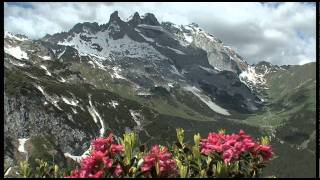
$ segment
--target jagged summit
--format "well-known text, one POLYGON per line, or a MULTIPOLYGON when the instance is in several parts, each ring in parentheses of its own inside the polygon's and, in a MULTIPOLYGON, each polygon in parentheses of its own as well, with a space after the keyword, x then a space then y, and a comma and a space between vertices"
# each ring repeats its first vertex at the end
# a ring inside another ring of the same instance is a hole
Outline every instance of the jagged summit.
POLYGON ((248 64, 239 54, 216 37, 195 24, 179 25, 161 19, 160 23, 152 13, 145 14, 132 12, 130 18, 125 20, 115 11, 103 24, 82 22, 63 32, 45 36, 39 40, 27 39, 12 33, 4 32, 4 101, 5 169, 14 169, 20 160, 25 157, 51 158, 52 149, 58 152, 54 157, 57 162, 68 162, 73 159, 79 159, 90 150, 90 138, 104 136, 111 131, 116 135, 126 132, 137 132, 142 143, 152 143, 165 144, 167 140, 175 139, 176 127, 183 125, 188 137, 195 131, 206 133, 212 130, 223 128, 233 131, 245 130, 257 136, 261 134, 271 136, 280 159, 274 163, 275 169, 285 171, 289 164, 296 168, 294 173, 301 173, 297 170, 313 159, 315 152, 314 136, 316 80, 316 63, 299 66, 284 66, 278 67, 269 63, 248 64), (309 153, 308 158, 298 158, 305 153, 309 153))
POLYGON ((140 24, 141 24, 142 20, 138 12, 135 12, 134 14, 128 22, 130 25, 135 25, 133 26, 140 24))
POLYGON ((154 14, 150 13, 146 13, 143 17, 142 19, 142 23, 144 24, 156 26, 159 26, 160 24, 154 14))
POLYGON ((97 22, 92 22, 94 23, 88 22, 84 22, 82 23, 78 23, 74 26, 73 27, 69 32, 80 33, 83 31, 97 32, 99 30, 99 26, 97 22))
POLYGON ((121 19, 118 14, 118 11, 114 11, 110 16, 109 23, 115 21, 121 21, 121 19))
POLYGON ((143 24, 155 26, 159 26, 160 24, 154 14, 150 13, 148 13, 144 14, 141 18, 138 12, 136 12, 132 15, 134 16, 130 16, 128 22, 131 25, 135 26, 139 24, 143 24))

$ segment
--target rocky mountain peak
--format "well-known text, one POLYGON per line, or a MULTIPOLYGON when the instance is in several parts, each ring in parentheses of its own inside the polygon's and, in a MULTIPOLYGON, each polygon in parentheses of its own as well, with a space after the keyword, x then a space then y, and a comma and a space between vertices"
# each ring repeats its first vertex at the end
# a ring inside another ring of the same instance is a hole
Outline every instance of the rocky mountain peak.
POLYGON ((118 14, 118 11, 114 11, 110 16, 109 23, 115 21, 121 21, 121 20, 118 14))
POLYGON ((135 12, 133 16, 132 17, 128 22, 130 25, 137 25, 141 23, 141 21, 142 21, 140 16, 138 12, 135 12))
POLYGON ((79 33, 84 31, 97 32, 99 30, 99 26, 98 23, 94 22, 93 23, 89 22, 85 22, 83 23, 77 23, 70 31, 70 32, 79 33))
POLYGON ((156 26, 159 26, 160 24, 154 14, 150 13, 146 13, 143 17, 142 22, 144 24, 156 26))

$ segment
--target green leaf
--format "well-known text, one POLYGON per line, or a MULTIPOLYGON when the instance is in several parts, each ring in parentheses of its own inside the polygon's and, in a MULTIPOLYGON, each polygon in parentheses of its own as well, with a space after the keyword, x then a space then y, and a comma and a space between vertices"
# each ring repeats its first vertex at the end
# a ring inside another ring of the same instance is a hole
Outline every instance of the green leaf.
POLYGON ((176 130, 178 142, 182 145, 183 145, 184 135, 184 129, 180 128, 177 128, 176 130))
POLYGON ((199 146, 200 144, 200 140, 201 138, 199 133, 195 135, 194 136, 194 141, 196 146, 199 146))
POLYGON ((180 174, 181 179, 182 178, 186 178, 188 173, 188 166, 187 165, 183 165, 181 161, 180 160, 176 160, 178 169, 180 174))
POLYGON ((221 129, 217 132, 220 134, 225 134, 226 132, 226 130, 225 129, 221 129))
POLYGON ((262 144, 260 145, 269 145, 270 143, 270 138, 267 136, 263 136, 265 137, 261 137, 260 143, 262 144))

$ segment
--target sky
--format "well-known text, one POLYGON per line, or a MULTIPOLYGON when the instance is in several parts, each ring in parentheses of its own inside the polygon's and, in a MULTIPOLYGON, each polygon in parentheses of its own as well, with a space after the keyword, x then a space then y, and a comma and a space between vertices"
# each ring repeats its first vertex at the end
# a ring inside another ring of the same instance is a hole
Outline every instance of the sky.
POLYGON ((316 61, 316 7, 315 3, 299 3, 295 2, 287 3, 261 3, 249 2, 245 3, 235 2, 226 3, 222 2, 133 2, 84 2, 80 3, 70 2, 47 2, 43 3, 39 2, 29 3, 4 3, 4 27, 5 31, 22 34, 34 39, 40 38, 47 34, 52 34, 63 31, 67 31, 73 27, 76 23, 83 22, 97 22, 100 24, 104 24, 108 22, 111 13, 117 10, 121 19, 124 21, 136 12, 142 15, 148 12, 154 13, 159 22, 169 21, 178 25, 185 25, 193 23, 198 24, 201 28, 222 40, 224 44, 230 46, 236 50, 248 63, 253 64, 262 61, 267 61, 277 65, 294 64, 304 64, 309 62, 316 61))

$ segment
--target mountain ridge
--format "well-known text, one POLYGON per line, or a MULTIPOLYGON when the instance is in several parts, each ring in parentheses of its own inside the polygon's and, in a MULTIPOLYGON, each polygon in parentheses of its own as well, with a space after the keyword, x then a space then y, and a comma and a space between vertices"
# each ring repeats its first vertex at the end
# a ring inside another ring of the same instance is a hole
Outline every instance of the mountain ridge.
POLYGON ((256 65, 250 65, 238 55, 216 38, 211 36, 196 25, 174 27, 177 25, 155 21, 152 15, 148 15, 148 24, 144 24, 139 14, 134 14, 131 23, 123 21, 118 17, 117 13, 113 13, 108 23, 100 25, 93 23, 76 24, 70 31, 46 36, 37 41, 5 34, 4 43, 5 56, 4 60, 5 72, 5 110, 6 166, 13 166, 17 160, 25 158, 25 152, 19 152, 20 143, 19 139, 28 138, 24 145, 32 157, 43 157, 51 160, 48 149, 41 144, 60 151, 59 159, 64 163, 65 154, 79 156, 90 147, 86 143, 92 138, 103 135, 108 131, 114 131, 116 135, 128 131, 136 131, 144 142, 149 143, 153 142, 164 143, 173 138, 175 127, 183 126, 186 131, 186 136, 196 132, 205 133, 222 128, 236 131, 243 129, 257 137, 265 133, 274 139, 274 143, 281 151, 280 158, 274 166, 284 168, 284 174, 288 176, 290 168, 285 169, 284 160, 294 164, 311 159, 302 159, 295 162, 290 161, 291 154, 284 154, 288 147, 295 156, 305 152, 314 157, 315 148, 312 142, 313 109, 314 103, 312 99, 315 85, 313 63, 301 66, 291 66, 284 68, 262 62, 256 65), (299 116, 305 117, 305 129, 297 129, 299 123, 299 116), (310 72, 301 75, 302 71, 310 72), (38 139, 40 143, 34 143, 38 139))

